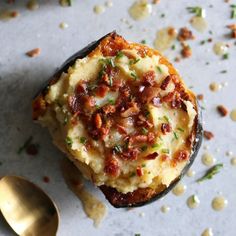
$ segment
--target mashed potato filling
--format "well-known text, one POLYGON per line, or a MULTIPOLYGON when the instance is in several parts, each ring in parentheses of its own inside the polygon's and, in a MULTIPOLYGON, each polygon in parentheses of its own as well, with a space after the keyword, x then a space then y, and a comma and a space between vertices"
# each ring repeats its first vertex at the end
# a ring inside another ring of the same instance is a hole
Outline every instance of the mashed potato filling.
POLYGON ((106 185, 114 188, 123 193, 131 192, 139 188, 151 187, 155 189, 160 185, 168 186, 181 172, 188 162, 191 148, 187 141, 192 132, 195 118, 197 114, 193 104, 190 100, 181 97, 182 91, 186 89, 180 80, 172 78, 167 66, 161 63, 160 56, 156 55, 141 57, 135 49, 130 50, 126 49, 113 57, 107 57, 97 54, 77 60, 73 66, 69 68, 67 72, 62 74, 59 80, 54 84, 50 86, 45 98, 47 105, 46 113, 38 119, 40 123, 49 128, 55 143, 78 167, 87 179, 91 179, 97 186, 106 185), (182 89, 177 91, 181 83, 182 89), (124 99, 129 90, 129 96, 124 99))

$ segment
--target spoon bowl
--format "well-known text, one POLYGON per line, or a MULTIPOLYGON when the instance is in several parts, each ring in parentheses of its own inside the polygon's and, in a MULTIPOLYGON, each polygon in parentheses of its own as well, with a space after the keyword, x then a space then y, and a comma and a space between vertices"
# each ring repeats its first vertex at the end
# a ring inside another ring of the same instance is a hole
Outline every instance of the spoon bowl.
POLYGON ((4 217, 13 230, 19 235, 24 236, 55 236, 58 228, 59 221, 59 217, 58 210, 55 204, 45 192, 37 186, 31 182, 22 177, 14 176, 4 176, 0 181, 0 209, 4 217))

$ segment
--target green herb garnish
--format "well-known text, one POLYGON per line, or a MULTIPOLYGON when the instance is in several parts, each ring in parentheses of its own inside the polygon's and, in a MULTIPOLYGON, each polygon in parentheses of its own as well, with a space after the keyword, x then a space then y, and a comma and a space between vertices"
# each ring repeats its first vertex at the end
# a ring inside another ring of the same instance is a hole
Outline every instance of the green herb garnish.
POLYGON ((162 73, 163 72, 160 66, 158 66, 156 67, 159 72, 162 73))
POLYGON ((169 118, 167 116, 163 116, 163 118, 168 124, 169 122, 169 118))
POLYGON ((116 56, 116 59, 118 59, 124 56, 124 53, 121 51, 119 51, 116 56))
POLYGON ((179 137, 178 136, 176 132, 173 132, 174 136, 174 137, 177 141, 179 137))
POLYGON ((68 135, 65 139, 66 144, 71 147, 73 143, 72 139, 71 139, 68 135))
POLYGON ((169 149, 162 149, 161 152, 167 154, 169 154, 169 149))
POLYGON ((233 19, 235 19, 236 17, 236 5, 231 5, 230 7, 232 8, 231 17, 233 19))
POLYGON ((137 76, 134 72, 131 72, 130 76, 131 74, 131 78, 132 76, 134 80, 137 80, 138 77, 137 76))
POLYGON ((64 119, 63 124, 64 125, 66 125, 68 122, 68 117, 67 115, 64 119))
POLYGON ((142 134, 147 134, 148 132, 148 130, 146 128, 142 127, 142 134))
POLYGON ((220 169, 223 168, 223 164, 222 163, 218 163, 220 164, 217 164, 212 167, 207 171, 205 175, 197 180, 198 183, 202 182, 206 180, 212 179, 214 175, 217 175, 215 174, 219 173, 220 169))
POLYGON ((160 148, 162 144, 156 143, 152 145, 152 148, 160 148))
POLYGON ((172 50, 175 50, 176 48, 175 44, 174 46, 173 44, 171 47, 172 50))
POLYGON ((134 172, 133 171, 130 175, 130 177, 132 177, 136 176, 136 173, 134 172))
POLYGON ((136 59, 130 59, 129 64, 129 65, 133 65, 140 61, 140 59, 138 58, 136 59))
POLYGON ((187 7, 187 9, 190 13, 194 13, 197 17, 203 17, 203 9, 201 7, 197 6, 193 7, 187 7))
POLYGON ((223 59, 229 59, 229 55, 230 54, 226 53, 223 55, 223 59))
POLYGON ((114 105, 115 104, 115 100, 111 98, 109 98, 108 101, 109 104, 114 105))
POLYGON ((122 153, 122 147, 120 145, 116 144, 113 148, 113 151, 116 153, 122 153))
POLYGON ((161 18, 164 18, 165 16, 165 14, 163 12, 161 15, 161 18))
POLYGON ((147 145, 143 145, 141 148, 141 152, 142 150, 143 152, 147 150, 148 146, 147 145))
POLYGON ((183 131, 185 130, 179 127, 176 129, 181 132, 185 132, 183 131))
POLYGON ((146 44, 147 43, 146 40, 141 40, 140 44, 141 43, 142 44, 146 44))
POLYGON ((80 137, 80 143, 85 144, 87 140, 86 137, 80 137))
POLYGON ((223 70, 219 72, 223 74, 228 72, 226 71, 228 70, 223 70))
POLYGON ((17 153, 20 154, 26 149, 27 149, 27 148, 32 142, 33 138, 31 135, 25 142, 18 150, 17 153))

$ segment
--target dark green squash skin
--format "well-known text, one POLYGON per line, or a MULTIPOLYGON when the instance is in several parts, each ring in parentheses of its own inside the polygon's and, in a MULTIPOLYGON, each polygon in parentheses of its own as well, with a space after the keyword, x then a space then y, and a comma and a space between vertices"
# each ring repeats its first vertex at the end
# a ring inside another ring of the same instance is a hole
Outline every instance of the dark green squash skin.
MULTIPOLYGON (((165 196, 168 192, 172 190, 178 182, 179 182, 189 169, 193 163, 197 155, 201 145, 203 136, 202 120, 200 108, 196 99, 196 106, 198 110, 198 114, 195 119, 195 141, 192 148, 192 153, 190 156, 189 161, 182 171, 180 175, 166 188, 160 192, 157 193, 153 196, 147 200, 143 201, 141 200, 133 203, 129 203, 125 198, 125 194, 118 193, 116 189, 103 185, 99 187, 104 194, 107 199, 113 206, 117 208, 132 207, 139 207, 144 205, 149 204, 165 196), (114 201, 111 199, 117 199, 114 201)), ((91 52, 99 45, 100 41, 109 36, 116 35, 116 31, 114 31, 104 36, 97 41, 92 42, 81 50, 76 53, 66 60, 63 64, 47 82, 36 96, 43 95, 47 94, 48 86, 53 84, 59 79, 61 74, 67 71, 69 67, 73 65, 77 59, 81 59, 87 56, 91 52)))

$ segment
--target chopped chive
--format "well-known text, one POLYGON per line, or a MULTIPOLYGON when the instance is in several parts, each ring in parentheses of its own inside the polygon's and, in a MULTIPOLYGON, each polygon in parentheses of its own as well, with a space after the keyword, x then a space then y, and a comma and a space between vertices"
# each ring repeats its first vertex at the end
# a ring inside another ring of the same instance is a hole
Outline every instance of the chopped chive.
POLYGON ((63 124, 64 125, 66 125, 68 122, 68 117, 67 115, 64 119, 63 124))
POLYGON ((130 59, 129 64, 129 65, 133 65, 140 61, 140 59, 138 58, 136 59, 130 59))
POLYGON ((174 45, 172 45, 171 49, 174 50, 176 49, 176 46, 174 45))
POLYGON ((141 43, 142 44, 146 44, 147 43, 146 40, 141 40, 140 44, 141 43))
POLYGON ((86 137, 80 137, 80 143, 85 144, 87 140, 86 137))
POLYGON ((167 116, 163 116, 164 120, 168 123, 169 123, 169 118, 167 116))
POLYGON ((169 149, 162 149, 161 152, 167 154, 169 154, 169 149))
POLYGON ((173 132, 174 136, 174 137, 177 141, 179 137, 178 136, 176 132, 173 132))
POLYGON ((111 76, 109 76, 109 85, 112 86, 113 84, 113 80, 111 76))
POLYGON ((72 139, 71 139, 68 135, 65 139, 66 144, 71 147, 73 143, 72 139))
POLYGON ((185 132, 183 131, 185 130, 179 127, 176 129, 181 132, 185 132))
POLYGON ((141 148, 141 149, 143 152, 147 150, 148 146, 147 148, 147 145, 143 145, 141 148))
POLYGON ((212 179, 214 175, 217 175, 215 174, 219 173, 220 169, 223 168, 223 164, 222 163, 218 163, 220 164, 217 164, 210 168, 205 174, 205 175, 197 180, 198 183, 202 182, 206 180, 212 179))
POLYGON ((160 66, 158 66, 156 67, 159 72, 162 73, 163 73, 163 72, 160 66))
POLYGON ((32 142, 33 138, 31 135, 25 142, 18 150, 17 153, 19 154, 23 153, 21 152, 24 151, 32 142))
POLYGON ((119 51, 116 56, 117 60, 118 59, 124 56, 124 53, 121 51, 119 51))
POLYGON ((72 6, 72 0, 67 0, 68 6, 72 6))
POLYGON ((134 78, 134 80, 137 80, 137 75, 133 72, 132 71, 130 75, 132 75, 130 76, 134 78))
POLYGON ((147 109, 146 111, 145 109, 144 114, 146 117, 149 117, 150 113, 147 109))
POLYGON ((164 18, 165 16, 165 14, 163 12, 161 15, 161 18, 164 18))
POLYGON ((142 134, 147 134, 148 132, 148 130, 146 128, 142 127, 142 134))
POLYGON ((199 43, 202 45, 204 45, 206 41, 204 40, 203 40, 199 43))
POLYGON ((152 145, 152 148, 159 148, 161 145, 162 144, 156 143, 152 145))
POLYGON ((146 164, 143 164, 140 166, 145 167, 146 167, 146 164))
POLYGON ((223 70, 219 72, 223 74, 228 72, 226 71, 228 70, 223 70))
POLYGON ((132 177, 136 176, 136 173, 134 172, 133 171, 130 175, 130 177, 132 177))
POLYGON ((111 98, 109 98, 108 101, 109 104, 114 105, 115 104, 115 100, 111 98))
POLYGON ((116 144, 113 148, 113 151, 116 153, 122 153, 122 147, 120 145, 116 144))
POLYGON ((188 9, 189 13, 193 13, 197 16, 199 17, 203 17, 203 9, 201 7, 197 6, 193 7, 187 7, 187 11, 188 9))
POLYGON ((232 8, 231 17, 233 19, 235 19, 236 17, 236 5, 235 4, 230 6, 232 8))

